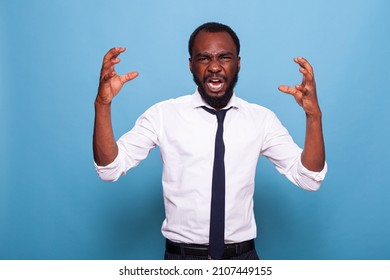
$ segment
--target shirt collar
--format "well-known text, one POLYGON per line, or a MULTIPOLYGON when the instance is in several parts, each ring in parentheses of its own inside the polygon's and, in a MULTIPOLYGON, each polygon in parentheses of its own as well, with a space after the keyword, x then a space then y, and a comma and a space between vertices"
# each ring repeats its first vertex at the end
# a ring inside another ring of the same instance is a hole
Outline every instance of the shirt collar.
MULTIPOLYGON (((192 96, 193 109, 194 108, 198 108, 204 106, 211 108, 211 106, 204 101, 199 92, 197 88, 195 92, 192 96)), ((233 94, 227 105, 223 108, 228 108, 233 107, 231 108, 239 109, 239 104, 237 100, 237 98, 234 92, 233 93, 233 94)))

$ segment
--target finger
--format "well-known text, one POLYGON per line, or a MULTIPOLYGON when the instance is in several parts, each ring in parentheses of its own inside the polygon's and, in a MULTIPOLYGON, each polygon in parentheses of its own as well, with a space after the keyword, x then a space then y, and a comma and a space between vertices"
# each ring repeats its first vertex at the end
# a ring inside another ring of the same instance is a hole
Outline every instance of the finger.
POLYGON ((101 71, 103 75, 108 72, 113 72, 114 70, 114 66, 120 62, 120 58, 116 57, 115 57, 111 59, 106 61, 103 63, 101 71))
POLYGON ((306 85, 301 84, 297 84, 296 86, 295 84, 295 89, 303 95, 301 96, 304 96, 308 94, 308 89, 304 86, 306 85))
POLYGON ((109 72, 103 75, 101 75, 101 82, 107 82, 112 78, 118 74, 114 71, 110 72, 109 72))
POLYGON ((105 57, 104 55, 103 63, 117 57, 122 53, 125 52, 126 48, 122 47, 114 47, 116 48, 112 48, 106 53, 105 57))
POLYGON ((296 88, 293 88, 289 86, 281 85, 283 86, 279 86, 278 89, 283 92, 291 95, 294 96, 295 99, 297 103, 301 106, 302 106, 302 99, 303 93, 296 88))
POLYGON ((307 59, 306 59, 302 57, 296 57, 298 58, 294 58, 294 62, 300 65, 302 70, 303 69, 307 71, 307 73, 309 73, 313 76, 314 76, 314 72, 313 68, 307 59))
POLYGON ((301 67, 305 69, 309 72, 313 74, 314 74, 313 68, 309 62, 308 61, 308 60, 302 57, 296 57, 298 58, 294 58, 294 62, 295 62, 301 66, 301 67))
POLYGON ((298 90, 295 88, 293 88, 289 86, 285 85, 282 85, 278 87, 279 91, 289 94, 294 95, 298 93, 298 90))
POLYGON ((116 47, 118 48, 113 48, 108 51, 104 58, 102 67, 101 72, 101 76, 105 76, 109 73, 115 71, 114 66, 120 62, 118 55, 126 50, 125 48, 121 47, 116 47))
POLYGON ((123 84, 127 82, 136 78, 139 74, 138 72, 130 72, 128 73, 121 76, 120 75, 120 79, 123 84))

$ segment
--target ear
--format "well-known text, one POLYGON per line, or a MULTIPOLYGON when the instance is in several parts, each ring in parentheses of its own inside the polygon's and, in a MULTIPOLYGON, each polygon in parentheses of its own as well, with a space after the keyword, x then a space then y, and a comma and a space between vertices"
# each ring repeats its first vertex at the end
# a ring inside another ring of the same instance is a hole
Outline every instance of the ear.
POLYGON ((192 60, 192 59, 190 56, 189 61, 189 68, 192 74, 193 73, 192 70, 192 65, 193 67, 192 63, 193 65, 192 60))
POLYGON ((238 71, 240 71, 240 66, 241 58, 239 55, 237 65, 238 67, 238 71))

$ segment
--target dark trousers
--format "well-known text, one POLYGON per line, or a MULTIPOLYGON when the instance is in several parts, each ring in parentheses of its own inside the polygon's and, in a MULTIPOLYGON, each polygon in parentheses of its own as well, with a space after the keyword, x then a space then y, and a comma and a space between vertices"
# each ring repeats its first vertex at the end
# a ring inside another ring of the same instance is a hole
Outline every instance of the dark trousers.
MULTIPOLYGON (((187 255, 173 254, 166 252, 165 251, 164 259, 167 260, 206 260, 209 258, 206 256, 197 256, 187 255)), ((228 259, 229 260, 259 260, 259 258, 257 254, 256 249, 254 249, 238 256, 233 257, 228 259)))
MULTIPOLYGON (((166 249, 164 257, 165 260, 207 260, 209 259, 207 246, 203 245, 194 244, 190 244, 176 243, 166 239, 166 249)), ((222 258, 228 260, 259 260, 259 258, 255 248, 253 239, 239 243, 229 244, 225 245, 224 253, 222 258)))

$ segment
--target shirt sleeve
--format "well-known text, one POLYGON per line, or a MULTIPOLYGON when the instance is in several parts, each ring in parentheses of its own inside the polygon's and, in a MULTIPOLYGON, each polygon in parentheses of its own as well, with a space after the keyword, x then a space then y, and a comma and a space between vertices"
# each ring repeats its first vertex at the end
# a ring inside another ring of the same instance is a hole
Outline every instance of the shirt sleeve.
POLYGON ((276 116, 272 113, 267 129, 261 153, 263 155, 271 161, 279 172, 287 177, 290 181, 304 190, 315 191, 319 189, 323 180, 327 172, 327 166, 326 162, 322 171, 318 172, 311 171, 304 167, 301 161, 302 150, 293 140, 288 131, 281 123, 276 116))
POLYGON ((125 175, 128 170, 135 167, 143 160, 147 157, 151 149, 158 145, 158 136, 157 131, 158 123, 155 121, 158 120, 158 111, 156 107, 152 107, 138 118, 133 128, 128 132, 121 136, 117 142, 118 148, 118 154, 114 161, 106 166, 100 166, 95 163, 94 164, 99 177, 103 180, 108 181, 117 181, 121 176, 125 175))
POLYGON ((305 190, 314 191, 318 190, 320 188, 321 184, 324 179, 327 172, 327 163, 325 162, 324 168, 319 172, 311 171, 304 167, 301 161, 302 160, 299 160, 297 166, 297 172, 298 176, 296 176, 297 184, 298 185, 305 190))

